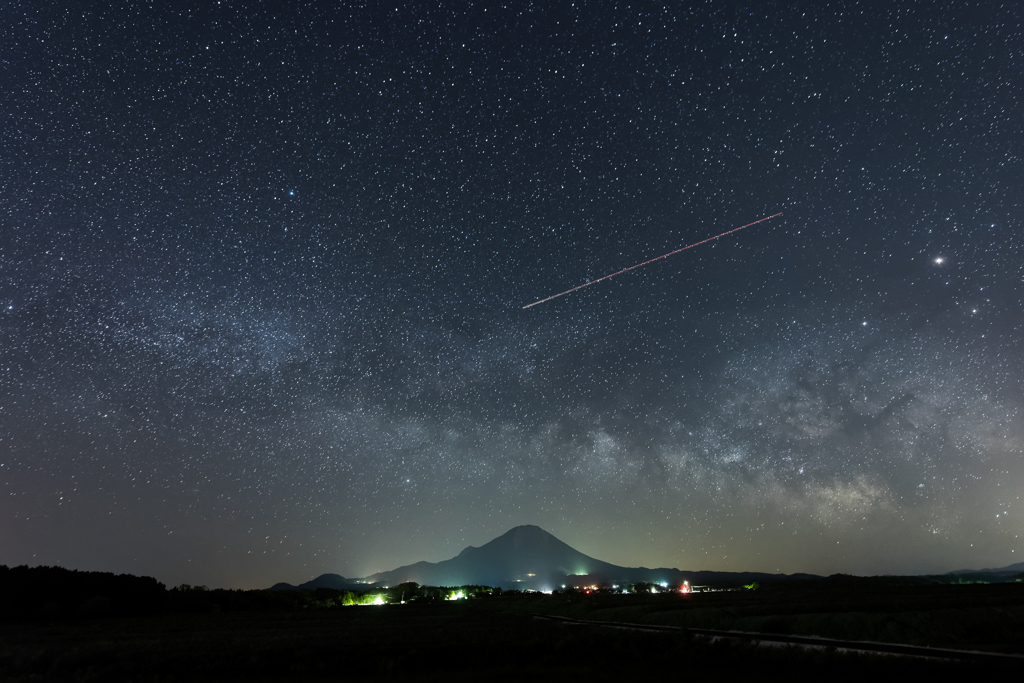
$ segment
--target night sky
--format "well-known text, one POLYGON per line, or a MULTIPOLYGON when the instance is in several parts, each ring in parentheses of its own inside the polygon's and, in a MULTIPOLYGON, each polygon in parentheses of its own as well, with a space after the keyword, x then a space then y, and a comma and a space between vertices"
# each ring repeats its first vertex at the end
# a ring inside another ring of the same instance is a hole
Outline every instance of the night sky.
POLYGON ((250 3, 93 3, 13 0, 0 12, 0 562, 151 575, 164 582, 250 588, 334 572, 353 578, 420 560, 440 561, 522 524, 536 524, 590 556, 621 565, 707 570, 876 574, 940 572, 1024 562, 1024 73, 1024 10, 1018 2, 766 2, 250 3), (777 212, 784 215, 527 310, 525 304, 777 212))

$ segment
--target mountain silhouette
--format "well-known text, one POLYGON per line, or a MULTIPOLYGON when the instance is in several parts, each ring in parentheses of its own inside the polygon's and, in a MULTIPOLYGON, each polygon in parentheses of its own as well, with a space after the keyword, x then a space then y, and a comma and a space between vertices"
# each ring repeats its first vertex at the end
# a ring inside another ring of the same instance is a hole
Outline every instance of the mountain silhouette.
POLYGON ((611 585, 644 582, 678 585, 687 580, 694 584, 702 584, 727 582, 735 585, 744 582, 791 578, 819 578, 812 575, 800 574, 789 576, 760 573, 690 572, 666 568, 653 569, 621 567, 585 555, 537 526, 526 525, 516 527, 480 547, 469 546, 456 557, 436 563, 418 562, 389 571, 377 573, 359 580, 363 584, 391 586, 410 581, 425 585, 441 586, 486 585, 505 589, 544 590, 560 589, 564 586, 611 585))
MULTIPOLYGON (((411 582, 429 586, 445 586, 482 585, 512 589, 549 591, 569 587, 613 585, 625 586, 642 582, 677 586, 686 580, 693 586, 738 586, 755 582, 761 583, 825 578, 817 575, 801 573, 787 575, 751 572, 686 571, 668 568, 622 567, 596 559, 578 551, 539 527, 532 525, 516 527, 480 547, 469 546, 453 558, 435 563, 422 561, 359 579, 348 579, 336 574, 326 574, 296 586, 286 583, 275 584, 270 590, 294 590, 324 588, 359 591, 411 582)), ((1008 580, 1017 573, 1024 573, 1024 562, 1001 568, 951 572, 945 576, 983 575, 994 580, 1008 580)), ((828 579, 839 581, 856 578, 837 574, 828 579)))
POLYGON ((1011 574, 1024 573, 1024 561, 999 568, 991 568, 976 570, 966 569, 949 572, 949 574, 955 575, 976 574, 1011 574))
POLYGON ((451 586, 475 584, 513 588, 519 585, 530 587, 560 588, 566 577, 597 574, 608 575, 617 574, 618 567, 583 554, 537 526, 525 525, 516 527, 481 547, 468 547, 454 558, 436 563, 420 562, 366 577, 365 581, 386 585, 394 585, 406 581, 414 581, 423 585, 447 585, 451 586))
POLYGON ((366 586, 360 583, 355 579, 348 579, 337 574, 329 573, 320 576, 310 581, 297 585, 281 582, 272 586, 269 590, 273 591, 284 590, 299 590, 323 588, 328 588, 336 590, 349 590, 356 591, 365 590, 366 586))

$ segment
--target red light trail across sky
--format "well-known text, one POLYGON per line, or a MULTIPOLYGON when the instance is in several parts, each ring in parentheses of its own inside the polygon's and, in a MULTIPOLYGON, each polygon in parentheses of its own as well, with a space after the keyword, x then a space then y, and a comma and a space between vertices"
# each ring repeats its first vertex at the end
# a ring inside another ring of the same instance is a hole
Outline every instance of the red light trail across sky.
POLYGON ((720 238, 783 214, 780 212, 747 224, 683 247, 673 251, 604 276, 524 306, 521 308, 526 309, 573 292, 588 286, 632 270, 656 261, 720 238))

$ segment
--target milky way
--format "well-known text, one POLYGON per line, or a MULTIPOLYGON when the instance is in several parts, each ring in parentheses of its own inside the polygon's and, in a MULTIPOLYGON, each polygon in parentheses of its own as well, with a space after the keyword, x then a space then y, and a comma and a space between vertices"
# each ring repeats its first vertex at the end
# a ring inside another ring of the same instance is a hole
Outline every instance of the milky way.
POLYGON ((217 9, 13 2, 0 20, 0 235, 0 562, 150 574, 167 583, 252 588, 334 572, 357 577, 422 559, 442 560, 520 524, 537 524, 585 553, 619 565, 821 573, 933 572, 1022 562, 1024 287, 1021 10, 1012 3, 799 3, 769 8, 765 3, 445 3, 423 7, 353 3, 214 4, 217 9), (781 210, 766 224, 527 310, 522 305, 781 210))

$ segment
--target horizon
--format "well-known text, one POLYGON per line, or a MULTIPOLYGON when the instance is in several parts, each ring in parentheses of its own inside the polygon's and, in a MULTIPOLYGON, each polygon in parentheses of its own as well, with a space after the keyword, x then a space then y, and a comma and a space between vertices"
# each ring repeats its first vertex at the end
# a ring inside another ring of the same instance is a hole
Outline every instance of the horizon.
MULTIPOLYGON (((683 573, 718 573, 743 575, 752 574, 762 574, 782 576, 807 575, 819 578, 826 578, 839 575, 861 578, 883 577, 887 576, 900 577, 943 576, 953 574, 991 571, 999 572, 1007 568, 1024 562, 1015 562, 1002 567, 963 568, 939 572, 900 574, 851 574, 844 572, 835 572, 827 575, 801 571, 789 572, 768 572, 757 570, 735 570, 725 571, 663 566, 620 565, 609 563, 621 569, 634 569, 654 571, 665 570, 683 573)), ((454 556, 435 561, 423 560, 414 560, 387 570, 382 570, 359 576, 348 576, 334 572, 326 572, 298 581, 283 579, 276 581, 273 585, 241 587, 244 590, 257 590, 268 589, 280 584, 296 586, 328 576, 337 577, 349 581, 360 582, 378 575, 392 573, 403 568, 425 563, 434 565, 456 559, 466 550, 482 548, 509 535, 519 529, 534 528, 556 540, 576 552, 580 551, 537 525, 525 524, 516 526, 478 546, 467 546, 454 556)), ((182 584, 173 584, 162 581, 158 577, 152 576, 170 589, 182 584)), ((65 569, 89 572, 97 570, 69 567, 60 567, 65 569)), ((238 589, 239 587, 205 586, 211 589, 238 589)), ((378 587, 377 582, 367 583, 367 591, 378 587)), ((601 562, 606 560, 581 553, 591 559, 601 562)), ((112 571, 114 575, 131 573, 112 571)), ((457 585, 448 583, 442 583, 436 585, 457 585)))
MULTIPOLYGON (((553 538, 576 552, 580 552, 576 548, 536 525, 524 524, 512 528, 480 546, 468 546, 453 557, 433 562, 422 560, 408 562, 388 570, 382 570, 363 576, 346 576, 331 572, 318 575, 307 580, 313 580, 327 576, 337 576, 350 581, 362 581, 383 574, 393 573, 404 567, 415 566, 424 562, 434 565, 456 559, 468 550, 486 547, 520 529, 528 528, 535 529, 553 538)), ((830 575, 823 575, 797 571, 785 573, 750 570, 741 570, 720 573, 753 574, 770 574, 784 576, 788 576, 804 574, 824 578, 836 575, 846 575, 864 578, 872 576, 926 576, 930 575, 939 576, 964 572, 999 571, 1016 564, 1024 564, 1024 562, 1016 562, 1004 567, 970 568, 962 568, 931 574, 901 574, 867 575, 846 574, 841 572, 830 575)), ((717 570, 690 569, 679 567, 671 567, 628 565, 615 565, 621 568, 628 569, 645 569, 656 571, 664 569, 686 573, 713 572, 717 570)), ((582 554, 600 562, 604 562, 603 558, 582 554)), ((278 583, 292 583, 287 581, 282 581, 278 583)))
POLYGON ((1024 522, 1024 312, 1024 188, 1017 10, 994 5, 861 7, 844 0, 771 8, 733 2, 642 7, 568 2, 391 6, 312 1, 259 7, 96 7, 82 3, 15 5, 1 51, 7 83, 0 148, 0 281, 0 562, 153 576, 163 583, 251 587, 327 573, 362 577, 418 561, 440 562, 524 523, 536 524, 586 555, 617 565, 776 573, 918 575, 1015 564, 1024 522))

